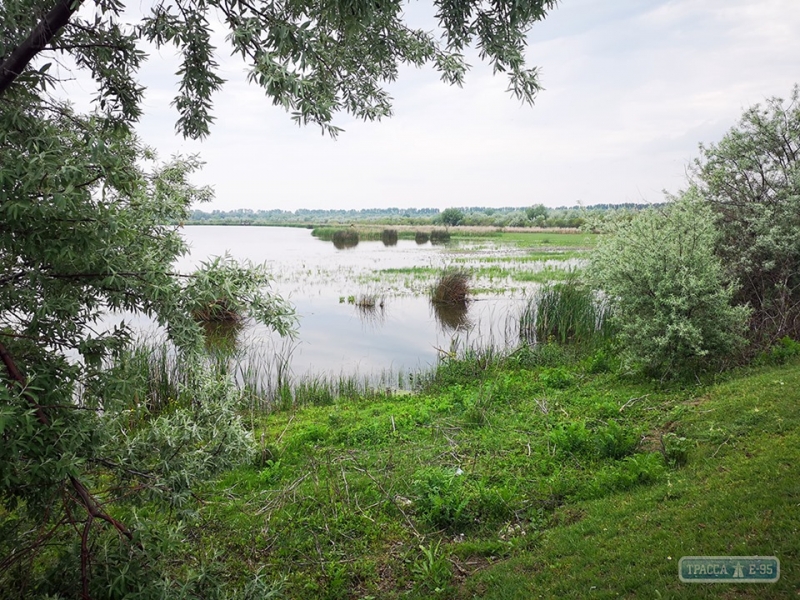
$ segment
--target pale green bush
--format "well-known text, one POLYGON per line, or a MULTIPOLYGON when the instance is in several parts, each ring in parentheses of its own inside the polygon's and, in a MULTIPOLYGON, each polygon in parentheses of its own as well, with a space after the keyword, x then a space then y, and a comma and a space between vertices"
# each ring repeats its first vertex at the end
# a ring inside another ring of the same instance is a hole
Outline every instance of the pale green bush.
POLYGON ((660 376, 717 366, 743 345, 743 333, 749 309, 730 305, 735 289, 726 280, 722 265, 713 252, 718 236, 711 211, 696 189, 691 189, 665 207, 643 211, 628 221, 617 221, 612 231, 602 240, 592 258, 589 271, 596 285, 608 295, 623 348, 623 357, 629 365, 638 365, 660 376))

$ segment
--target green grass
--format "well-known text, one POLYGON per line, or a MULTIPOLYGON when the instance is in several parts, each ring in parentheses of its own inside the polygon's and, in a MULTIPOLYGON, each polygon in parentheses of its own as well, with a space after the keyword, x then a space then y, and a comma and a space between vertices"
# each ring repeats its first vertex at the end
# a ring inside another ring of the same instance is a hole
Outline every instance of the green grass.
POLYGON ((614 359, 602 349, 588 356, 571 347, 522 348, 509 356, 490 351, 445 358, 436 372, 420 379, 426 389, 418 394, 326 396, 326 402, 255 417, 261 457, 204 491, 204 525, 193 532, 199 545, 216 549, 234 572, 261 567, 268 578, 286 577, 288 598, 448 598, 657 597, 709 597, 722 591, 736 597, 784 597, 796 590, 800 489, 800 367, 796 359, 785 366, 742 371, 719 385, 656 384, 614 374, 614 359), (677 581, 677 559, 688 554, 777 554, 782 562, 782 580, 773 586, 690 587, 677 581))
POLYGON ((672 473, 657 485, 621 493, 605 499, 562 508, 553 516, 558 525, 542 535, 535 548, 508 560, 500 561, 471 578, 457 596, 464 598, 609 598, 624 597, 677 598, 785 598, 796 595, 800 578, 800 510, 800 393, 800 369, 795 361, 794 366, 751 373, 714 388, 698 399, 676 406, 677 419, 667 424, 692 443, 686 468, 672 473), (682 584, 677 577, 677 560, 686 555, 776 555, 781 561, 781 580, 775 584, 682 584))
POLYGON ((527 247, 584 248, 589 248, 594 246, 598 238, 598 234, 586 233, 578 233, 522 232, 502 232, 496 238, 498 241, 515 243, 520 246, 527 247))

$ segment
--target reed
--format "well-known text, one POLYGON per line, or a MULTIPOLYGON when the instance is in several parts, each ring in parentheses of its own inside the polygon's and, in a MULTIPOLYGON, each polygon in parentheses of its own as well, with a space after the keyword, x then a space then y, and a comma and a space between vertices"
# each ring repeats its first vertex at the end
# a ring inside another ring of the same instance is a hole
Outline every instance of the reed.
POLYGON ((386 247, 393 246, 397 245, 398 239, 398 231, 394 229, 386 229, 382 231, 381 240, 386 247))
POLYGON ((428 243, 430 239, 430 235, 427 232, 417 231, 414 235, 415 242, 419 245, 422 245, 428 243))
POLYGON ((342 229, 334 232, 331 239, 335 247, 339 249, 351 248, 357 246, 359 242, 359 232, 354 229, 342 229))
POLYGON ((449 232, 445 230, 434 229, 430 233, 430 240, 432 244, 442 244, 446 243, 450 241, 451 237, 449 232))
POLYGON ((454 305, 465 305, 468 300, 468 295, 470 291, 469 282, 470 276, 466 271, 451 269, 447 269, 441 273, 437 281, 431 291, 431 302, 435 304, 454 305))
POLYGON ((524 342, 531 343, 555 342, 560 343, 588 344, 610 335, 607 305, 595 296, 592 290, 585 286, 575 276, 569 276, 564 282, 545 284, 527 303, 520 318, 520 335, 524 342))

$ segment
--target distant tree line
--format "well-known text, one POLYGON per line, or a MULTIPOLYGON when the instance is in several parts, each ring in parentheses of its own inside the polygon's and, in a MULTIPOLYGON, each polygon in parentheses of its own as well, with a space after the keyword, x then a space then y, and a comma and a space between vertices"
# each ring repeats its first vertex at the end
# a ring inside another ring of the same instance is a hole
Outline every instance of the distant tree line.
POLYGON ((453 207, 442 210, 435 208, 401 208, 393 207, 343 210, 339 209, 299 209, 294 211, 277 209, 266 210, 238 209, 228 211, 216 210, 211 211, 193 210, 187 222, 189 224, 237 225, 241 224, 264 225, 313 226, 342 223, 369 223, 391 225, 421 225, 519 227, 581 227, 595 219, 597 213, 622 210, 635 211, 653 206, 649 204, 626 203, 622 204, 600 204, 587 207, 576 206, 570 207, 548 208, 541 204, 523 207, 453 207))

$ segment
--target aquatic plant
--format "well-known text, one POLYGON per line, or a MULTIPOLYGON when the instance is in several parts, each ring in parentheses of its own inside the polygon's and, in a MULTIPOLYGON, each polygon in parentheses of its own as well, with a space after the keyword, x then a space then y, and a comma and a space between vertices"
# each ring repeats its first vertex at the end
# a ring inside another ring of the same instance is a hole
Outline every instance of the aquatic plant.
POLYGON ((414 235, 415 242, 419 245, 426 244, 430 240, 430 236, 427 232, 417 231, 414 235))
POLYGON ((396 229, 386 229, 382 231, 381 238, 384 246, 395 246, 398 241, 398 233, 396 229))
POLYGON ((445 230, 433 229, 430 234, 430 240, 432 244, 443 244, 449 242, 451 237, 449 232, 445 230))
POLYGON ((332 236, 332 242, 337 249, 342 249, 351 248, 357 246, 359 242, 359 233, 354 229, 344 229, 335 231, 332 236))
POLYGON ((470 275, 466 271, 449 269, 442 272, 431 291, 431 302, 435 304, 458 305, 464 305, 468 300, 470 275))
POLYGON ((570 276, 564 281, 543 286, 527 303, 520 318, 520 336, 527 342, 587 343, 609 334, 609 325, 607 324, 608 306, 597 298, 592 290, 583 284, 574 276, 570 276))

